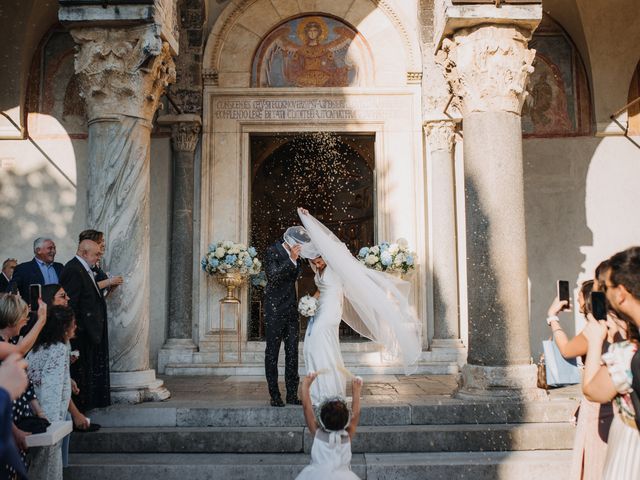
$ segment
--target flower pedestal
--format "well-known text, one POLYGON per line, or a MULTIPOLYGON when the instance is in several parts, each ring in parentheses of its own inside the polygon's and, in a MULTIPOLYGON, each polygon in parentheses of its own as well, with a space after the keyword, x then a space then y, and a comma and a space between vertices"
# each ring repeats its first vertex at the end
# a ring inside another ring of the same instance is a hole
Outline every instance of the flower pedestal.
POLYGON ((241 301, 235 294, 236 289, 242 285, 246 281, 246 277, 236 272, 229 272, 216 275, 216 281, 227 289, 226 296, 219 300, 220 307, 219 318, 219 363, 224 363, 224 324, 226 305, 232 305, 236 325, 237 335, 238 355, 237 362, 240 363, 242 358, 242 328, 241 313, 240 309, 241 301))

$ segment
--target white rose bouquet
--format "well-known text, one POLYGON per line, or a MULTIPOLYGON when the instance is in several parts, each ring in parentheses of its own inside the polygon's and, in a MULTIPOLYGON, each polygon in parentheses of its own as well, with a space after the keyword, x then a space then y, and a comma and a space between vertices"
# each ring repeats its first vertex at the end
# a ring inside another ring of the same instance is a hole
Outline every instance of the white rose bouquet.
POLYGON ((318 303, 316 298, 309 295, 304 295, 300 300, 298 306, 298 310, 300 314, 306 317, 313 317, 316 312, 318 303))
POLYGON ((375 246, 361 248, 357 257, 359 261, 368 267, 377 270, 392 273, 407 273, 415 268, 415 264, 416 254, 408 248, 406 240, 401 239, 394 243, 383 242, 375 246))
POLYGON ((239 243, 235 243, 230 241, 223 241, 209 245, 208 251, 203 257, 201 261, 201 266, 202 270, 211 275, 230 273, 238 273, 244 276, 253 276, 257 275, 261 272, 262 266, 260 261, 257 257, 257 253, 254 247, 239 243))

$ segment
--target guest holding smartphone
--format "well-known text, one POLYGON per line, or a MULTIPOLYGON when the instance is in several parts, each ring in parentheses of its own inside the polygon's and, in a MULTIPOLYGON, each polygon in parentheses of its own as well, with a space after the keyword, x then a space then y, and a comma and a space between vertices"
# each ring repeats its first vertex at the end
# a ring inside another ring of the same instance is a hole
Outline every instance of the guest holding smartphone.
MULTIPOLYGON (((590 401, 583 397, 576 415, 577 417, 576 431, 574 439, 570 479, 600 480, 606 456, 608 433, 613 417, 613 411, 610 404, 604 405, 590 401)), ((553 339, 563 357, 567 359, 582 357, 583 361, 588 349, 587 339, 582 332, 571 338, 565 333, 560 323, 558 315, 563 311, 571 312, 569 300, 561 300, 557 296, 548 309, 547 323, 551 329, 553 339)), ((586 316, 590 312, 590 305, 588 301, 594 284, 593 279, 582 283, 578 296, 579 312, 586 316)))
MULTIPOLYGON (((48 319, 33 348, 27 357, 28 365, 28 374, 48 420, 52 422, 65 420, 71 396, 69 341, 75 336, 76 323, 73 311, 70 307, 54 306, 48 310, 48 319)), ((31 460, 29 468, 29 476, 34 479, 49 479, 62 480, 63 476, 62 438, 55 445, 33 448, 31 454, 31 460)))
POLYGON ((613 402, 615 414, 609 435, 608 448, 602 478, 606 480, 640 478, 640 434, 639 430, 640 400, 638 393, 640 389, 640 377, 638 351, 640 320, 640 247, 634 247, 611 256, 601 284, 610 308, 628 324, 628 340, 612 343, 605 354, 601 355, 603 343, 611 328, 617 329, 617 325, 610 319, 602 321, 589 314, 584 334, 588 342, 588 350, 583 383, 583 392, 589 400, 601 403, 613 402))

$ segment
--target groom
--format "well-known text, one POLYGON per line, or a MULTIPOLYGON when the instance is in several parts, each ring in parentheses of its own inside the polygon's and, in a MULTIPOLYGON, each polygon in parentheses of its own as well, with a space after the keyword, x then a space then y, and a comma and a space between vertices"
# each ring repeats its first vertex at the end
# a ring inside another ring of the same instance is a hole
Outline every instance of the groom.
POLYGON ((297 395, 299 381, 298 370, 298 353, 299 331, 297 305, 296 282, 302 270, 302 264, 299 258, 301 246, 292 241, 290 236, 285 235, 289 243, 281 239, 268 247, 265 254, 264 267, 267 278, 267 284, 265 288, 265 331, 266 335, 265 372, 271 399, 271 406, 280 407, 284 406, 278 386, 278 358, 281 343, 284 339, 285 349, 285 379, 287 395, 286 403, 297 405, 301 403, 297 395))

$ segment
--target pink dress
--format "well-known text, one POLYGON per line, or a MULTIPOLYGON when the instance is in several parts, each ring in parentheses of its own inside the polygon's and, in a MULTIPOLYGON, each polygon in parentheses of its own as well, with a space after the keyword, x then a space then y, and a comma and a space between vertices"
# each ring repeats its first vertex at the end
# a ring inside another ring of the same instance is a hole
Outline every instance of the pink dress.
POLYGON ((583 397, 578 411, 576 432, 574 440, 570 480, 601 480, 607 452, 607 442, 610 428, 613 418, 613 411, 611 403, 605 404, 594 403, 583 397))

